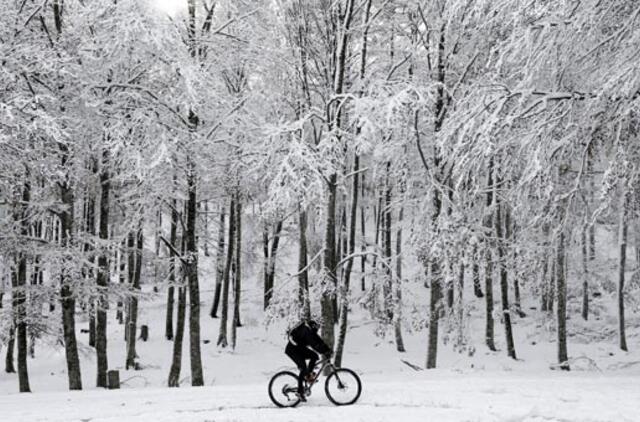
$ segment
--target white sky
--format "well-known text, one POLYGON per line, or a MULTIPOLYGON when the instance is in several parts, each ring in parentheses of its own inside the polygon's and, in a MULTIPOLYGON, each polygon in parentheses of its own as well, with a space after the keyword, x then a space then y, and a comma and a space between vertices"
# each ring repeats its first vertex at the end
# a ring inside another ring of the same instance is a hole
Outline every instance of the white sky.
POLYGON ((151 0, 152 4, 154 4, 158 9, 171 15, 175 15, 179 11, 185 8, 188 0, 151 0))

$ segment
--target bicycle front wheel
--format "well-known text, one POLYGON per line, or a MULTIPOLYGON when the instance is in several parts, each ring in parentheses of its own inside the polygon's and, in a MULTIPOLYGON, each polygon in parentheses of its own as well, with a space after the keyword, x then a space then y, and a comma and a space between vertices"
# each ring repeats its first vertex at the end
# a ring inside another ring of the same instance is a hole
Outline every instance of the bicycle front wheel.
POLYGON ((270 398, 275 405, 279 407, 294 407, 300 403, 300 399, 297 393, 298 387, 298 378, 296 374, 288 371, 282 371, 273 376, 269 384, 268 391, 270 398))
POLYGON ((325 392, 330 401, 336 405, 350 405, 356 402, 360 396, 362 389, 360 378, 358 376, 354 371, 344 368, 337 369, 327 377, 325 384, 325 392))

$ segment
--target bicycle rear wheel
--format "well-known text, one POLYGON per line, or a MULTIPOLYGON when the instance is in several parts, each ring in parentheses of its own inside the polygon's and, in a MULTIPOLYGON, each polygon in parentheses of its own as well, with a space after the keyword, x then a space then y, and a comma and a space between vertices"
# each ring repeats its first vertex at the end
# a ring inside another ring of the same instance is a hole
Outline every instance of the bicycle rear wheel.
POLYGON ((362 389, 361 382, 357 374, 352 370, 344 368, 337 369, 327 377, 325 384, 325 392, 330 401, 336 405, 350 405, 356 402, 360 396, 362 389))
POLYGON ((283 371, 274 375, 269 382, 268 392, 271 400, 277 407, 295 407, 300 403, 300 399, 297 393, 298 379, 297 375, 288 371, 283 371))

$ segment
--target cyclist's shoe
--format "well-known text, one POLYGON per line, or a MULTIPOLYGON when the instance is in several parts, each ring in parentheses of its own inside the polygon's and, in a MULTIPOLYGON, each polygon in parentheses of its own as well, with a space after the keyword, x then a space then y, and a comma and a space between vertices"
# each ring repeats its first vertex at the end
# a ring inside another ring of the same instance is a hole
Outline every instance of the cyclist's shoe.
POLYGON ((301 402, 305 402, 307 401, 304 393, 302 392, 298 392, 297 394, 299 399, 300 399, 301 402))

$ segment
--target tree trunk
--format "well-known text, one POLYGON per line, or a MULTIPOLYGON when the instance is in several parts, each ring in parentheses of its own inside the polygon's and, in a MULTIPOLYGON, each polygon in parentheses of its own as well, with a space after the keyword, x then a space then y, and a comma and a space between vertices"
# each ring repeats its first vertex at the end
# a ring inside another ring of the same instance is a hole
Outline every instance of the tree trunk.
POLYGON ((628 237, 628 219, 630 200, 630 194, 626 187, 623 187, 624 190, 622 195, 620 211, 619 232, 619 258, 617 296, 618 308, 619 338, 619 346, 621 350, 628 351, 625 328, 625 311, 624 296, 625 282, 626 260, 626 253, 628 237))
POLYGON ((434 261, 431 264, 430 272, 431 277, 430 292, 429 332, 426 368, 431 369, 436 368, 438 343, 438 330, 441 302, 441 277, 439 264, 434 261))
POLYGON ((178 249, 177 240, 177 227, 178 223, 177 200, 173 198, 172 205, 170 231, 170 243, 172 247, 169 252, 170 259, 169 268, 169 285, 167 298, 167 302, 165 326, 165 336, 167 340, 172 340, 174 336, 173 325, 173 314, 176 278, 176 267, 177 259, 175 251, 178 249))
POLYGON ((220 218, 218 228, 218 238, 216 256, 216 276, 214 298, 210 314, 211 318, 217 318, 217 314, 218 310, 221 292, 222 281, 224 273, 225 255, 225 219, 226 209, 224 205, 220 205, 220 218))
MULTIPOLYGON (((119 261, 119 266, 118 275, 119 283, 122 287, 126 280, 126 266, 125 255, 124 251, 127 249, 126 241, 124 241, 118 253, 119 261)), ((124 303, 122 299, 118 299, 116 306, 116 319, 121 326, 124 322, 124 303)), ((126 326, 124 331, 126 332, 126 326)))
POLYGON ((205 199, 204 204, 204 218, 203 225, 204 239, 203 244, 204 254, 205 258, 210 256, 209 245, 210 240, 209 225, 209 201, 205 199))
POLYGON ((236 223, 235 212, 235 196, 232 196, 230 205, 229 220, 229 229, 228 234, 229 244, 222 284, 222 304, 219 333, 217 345, 224 347, 228 346, 227 335, 228 309, 229 294, 230 274, 234 253, 233 240, 235 237, 235 227, 236 223))
POLYGON ((9 330, 9 336, 7 344, 7 349, 5 357, 5 373, 15 373, 16 371, 14 365, 14 360, 15 338, 15 322, 13 322, 9 330))
POLYGON ((336 245, 335 239, 336 231, 335 216, 336 206, 337 174, 333 174, 329 177, 328 198, 326 212, 324 256, 323 257, 323 269, 324 275, 322 281, 321 313, 322 321, 322 338, 329 347, 333 349, 335 340, 334 329, 334 315, 333 300, 335 293, 337 280, 336 275, 335 249, 336 245))
POLYGON ((494 336, 494 320, 493 313, 494 309, 493 288, 493 282, 494 270, 491 246, 488 237, 492 231, 494 215, 493 206, 494 198, 493 194, 494 188, 493 178, 494 164, 492 157, 489 162, 488 171, 488 178, 486 200, 486 207, 489 214, 485 216, 484 227, 486 232, 483 244, 485 249, 484 253, 485 265, 484 273, 485 277, 485 301, 486 307, 485 342, 490 351, 496 351, 494 336))
MULTIPOLYGON (((85 215, 85 233, 91 236, 95 236, 95 198, 93 192, 86 192, 84 201, 85 215)), ((89 346, 96 347, 96 306, 94 297, 89 296, 88 303, 83 304, 88 309, 89 319, 89 346)), ((83 266, 82 270, 85 283, 90 284, 93 282, 93 267, 94 261, 93 246, 89 240, 84 245, 84 252, 89 262, 89 269, 83 266)), ((94 163, 92 172, 96 173, 97 169, 94 163)))
POLYGON ((549 274, 549 257, 547 256, 547 252, 544 252, 542 274, 542 278, 540 283, 541 287, 541 311, 548 312, 548 288, 549 284, 548 280, 549 274))
POLYGON ((129 368, 138 369, 136 347, 137 320, 138 318, 138 299, 137 295, 140 290, 140 281, 142 261, 143 237, 142 223, 141 221, 137 233, 130 232, 128 245, 130 249, 129 254, 129 280, 131 292, 128 302, 127 322, 126 327, 127 332, 126 345, 127 350, 125 367, 128 371, 129 368))
MULTIPOLYGON (((17 353, 17 360, 19 384, 19 392, 30 392, 27 362, 28 347, 27 342, 27 274, 27 259, 25 251, 20 251, 17 260, 17 273, 15 278, 14 289, 12 296, 14 319, 16 327, 17 353)), ((16 220, 20 220, 21 235, 25 237, 29 236, 29 222, 30 220, 28 208, 30 202, 31 188, 30 184, 28 180, 29 175, 27 172, 21 195, 21 203, 20 210, 16 212, 16 220)))
POLYGON ((383 250, 386 263, 385 268, 386 277, 383 286, 384 304, 385 316, 388 322, 393 322, 393 306, 394 300, 393 295, 392 252, 392 239, 391 235, 392 217, 391 205, 392 193, 389 179, 389 175, 391 163, 387 161, 386 169, 385 192, 384 198, 383 225, 384 234, 383 239, 383 250))
POLYGON ((558 361, 561 369, 566 370, 570 369, 568 361, 566 325, 566 299, 567 288, 566 283, 565 260, 566 256, 565 247, 565 235, 562 230, 559 235, 556 253, 556 263, 555 267, 557 288, 557 333, 558 355, 558 361))
POLYGON ((265 269, 264 298, 264 309, 266 310, 270 304, 273 293, 275 277, 275 273, 276 257, 279 246, 280 237, 283 226, 283 221, 281 220, 277 222, 274 232, 273 238, 271 242, 271 246, 269 249, 268 229, 265 228, 265 232, 263 233, 265 260, 266 260, 265 269))
POLYGON ((474 245, 473 249, 472 258, 473 259, 472 266, 472 274, 474 290, 474 295, 478 298, 483 298, 484 294, 482 291, 480 276, 480 271, 479 258, 477 252, 477 245, 474 245))
POLYGON ((242 206, 238 198, 236 206, 236 213, 235 211, 236 222, 235 257, 234 286, 234 303, 233 318, 231 330, 231 341, 232 349, 235 349, 236 345, 236 328, 241 327, 240 312, 241 288, 241 253, 242 241, 241 243, 242 227, 241 219, 242 215, 242 206))
POLYGON ((298 297, 299 303, 302 310, 302 318, 306 320, 311 319, 311 314, 309 292, 308 267, 307 248, 307 239, 306 235, 307 225, 307 213, 305 209, 300 209, 299 214, 299 251, 298 272, 299 292, 298 297))
POLYGON ((400 208, 398 220, 398 227, 396 237, 396 275, 394 304, 394 328, 396 348, 398 352, 406 352, 401 330, 402 318, 402 226, 404 214, 404 207, 400 208))
MULTIPOLYGON (((60 277, 60 292, 61 300, 63 333, 69 385, 69 390, 82 390, 82 383, 80 365, 77 345, 75 325, 75 299, 71 283, 69 269, 73 266, 69 263, 63 266, 60 277)), ((67 181, 60 183, 61 199, 65 209, 60 213, 60 221, 61 225, 60 230, 61 244, 64 249, 68 251, 72 251, 74 244, 73 240, 74 226, 74 197, 73 192, 67 181)), ((65 161, 68 156, 66 151, 66 147, 60 147, 64 150, 65 161)), ((72 259, 68 255, 64 260, 68 262, 72 259)))
MULTIPOLYGON (((186 233, 186 251, 188 255, 187 277, 189 294, 189 322, 191 377, 192 386, 204 386, 204 381, 201 357, 200 332, 200 305, 198 271, 198 250, 196 238, 197 198, 197 184, 195 170, 195 165, 189 158, 187 179, 188 191, 187 210, 186 233)), ((197 119, 190 113, 190 123, 195 127, 197 123, 197 119)))
MULTIPOLYGON (((107 250, 102 250, 98 258, 98 268, 97 281, 98 291, 96 315, 96 347, 97 369, 97 387, 107 388, 107 380, 108 361, 107 352, 107 319, 108 297, 109 269, 109 262, 107 250)), ((106 243, 109 238, 110 181, 110 176, 108 171, 109 153, 107 149, 103 149, 102 167, 100 175, 101 195, 100 199, 99 230, 99 237, 106 243)))
POLYGON ((516 230, 515 223, 512 219, 511 215, 511 211, 509 207, 505 205, 505 225, 506 239, 509 243, 509 247, 510 253, 508 254, 509 260, 512 264, 512 273, 514 293, 514 305, 515 311, 520 318, 524 318, 526 315, 521 306, 521 298, 519 280, 518 274, 516 240, 516 230))
POLYGON ((582 308, 581 312, 582 318, 586 321, 588 320, 589 312, 589 284, 588 279, 589 279, 588 256, 588 230, 586 226, 582 228, 581 242, 583 274, 584 279, 583 280, 582 304, 582 308))
POLYGON ((335 365, 341 367, 348 322, 350 279, 352 271, 354 259, 352 256, 355 251, 355 242, 357 222, 358 199, 359 187, 359 177, 358 172, 360 168, 360 159, 357 154, 354 159, 352 194, 350 213, 348 240, 346 255, 350 257, 347 261, 344 272, 343 283, 341 287, 340 298, 341 299, 340 306, 338 337, 335 350, 335 365))
POLYGON ((168 387, 180 387, 180 377, 182 357, 182 347, 184 334, 186 311, 186 288, 181 285, 178 289, 178 301, 176 321, 176 330, 174 338, 172 364, 170 370, 168 381, 168 387))
POLYGON ((511 316, 509 304, 508 289, 508 274, 505 261, 506 257, 504 242, 506 240, 503 232, 502 205, 496 195, 496 208, 495 223, 496 235, 498 242, 498 257, 500 273, 501 299, 507 351, 509 357, 516 359, 516 355, 511 322, 511 316))

